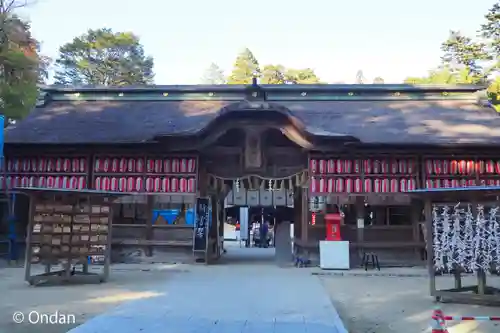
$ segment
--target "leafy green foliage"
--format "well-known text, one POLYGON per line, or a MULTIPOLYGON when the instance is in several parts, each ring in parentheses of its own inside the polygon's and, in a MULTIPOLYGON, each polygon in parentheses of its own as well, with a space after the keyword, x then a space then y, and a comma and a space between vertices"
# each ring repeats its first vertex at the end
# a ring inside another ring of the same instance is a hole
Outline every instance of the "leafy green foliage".
POLYGON ((306 69, 288 69, 285 73, 285 78, 287 83, 292 84, 316 84, 321 83, 319 79, 313 70, 309 68, 304 68, 306 69))
POLYGON ((153 58, 146 56, 138 37, 129 32, 114 32, 110 29, 98 29, 89 31, 81 36, 74 38, 73 41, 60 47, 59 51, 60 55, 56 62, 58 69, 55 76, 56 83, 67 85, 105 85, 114 86, 152 84, 154 79, 153 66, 153 58))
MULTIPOLYGON (((461 72, 465 68, 468 73, 468 78, 465 80, 472 82, 480 82, 484 76, 484 72, 480 62, 489 58, 489 56, 485 50, 486 45, 483 43, 473 41, 470 37, 462 36, 458 31, 450 31, 450 37, 442 44, 441 49, 444 54, 441 61, 453 71, 461 72)), ((463 71, 461 75, 465 75, 463 71)))
POLYGON ((500 1, 495 3, 485 16, 485 22, 481 25, 480 32, 482 38, 486 40, 486 49, 489 55, 491 60, 493 61, 493 65, 489 68, 486 74, 490 74, 494 72, 498 72, 500 68, 500 1))
POLYGON ((35 105, 38 94, 37 83, 42 83, 46 77, 47 69, 51 59, 42 57, 38 54, 39 48, 38 42, 31 36, 29 24, 13 14, 13 10, 27 5, 24 1, 10 0, 0 2, 0 111, 9 119, 19 119, 28 114, 35 105))
POLYGON ((202 83, 204 84, 217 85, 224 84, 226 83, 226 79, 222 70, 217 64, 213 63, 212 63, 208 69, 205 72, 202 78, 202 83))
POLYGON ((287 83, 287 79, 285 71, 286 71, 284 66, 280 65, 267 65, 263 68, 261 80, 260 82, 263 84, 283 84, 287 83))
POLYGON ((246 48, 238 55, 233 66, 233 70, 229 76, 227 82, 229 84, 251 84, 254 77, 261 77, 261 72, 258 61, 250 50, 246 48))

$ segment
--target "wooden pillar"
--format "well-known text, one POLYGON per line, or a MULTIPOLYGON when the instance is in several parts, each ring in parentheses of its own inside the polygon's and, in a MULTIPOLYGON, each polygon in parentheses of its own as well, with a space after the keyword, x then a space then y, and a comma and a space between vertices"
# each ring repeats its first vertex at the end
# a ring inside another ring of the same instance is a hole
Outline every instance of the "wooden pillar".
MULTIPOLYGON (((146 197, 147 201, 146 220, 146 240, 149 241, 153 239, 153 232, 154 234, 152 218, 154 206, 155 197, 153 195, 149 195, 147 196, 146 197)), ((153 254, 153 246, 149 245, 146 248, 146 256, 150 258, 153 254)))
MULTIPOLYGON (((412 241, 416 244, 422 241, 420 233, 420 227, 422 208, 423 208, 421 202, 417 200, 411 200, 410 207, 411 212, 410 212, 412 227, 412 241)), ((415 255, 415 259, 420 260, 421 258, 420 248, 415 245, 414 251, 415 255)))
POLYGON ((308 200, 307 189, 302 188, 298 191, 300 191, 300 198, 299 196, 301 210, 300 208, 301 214, 301 242, 303 246, 307 245, 308 241, 308 230, 309 224, 308 217, 309 213, 308 204, 308 200))
POLYGON ((431 296, 434 296, 436 289, 436 285, 434 265, 433 259, 434 255, 433 250, 433 232, 432 209, 432 204, 430 199, 425 199, 424 208, 424 212, 425 218, 427 245, 426 243, 427 257, 427 263, 430 280, 430 292, 431 296))
POLYGON ((359 243, 363 243, 364 241, 364 229, 365 225, 364 221, 365 217, 365 212, 364 197, 360 196, 356 197, 355 198, 355 210, 356 214, 357 230, 357 242, 359 243))

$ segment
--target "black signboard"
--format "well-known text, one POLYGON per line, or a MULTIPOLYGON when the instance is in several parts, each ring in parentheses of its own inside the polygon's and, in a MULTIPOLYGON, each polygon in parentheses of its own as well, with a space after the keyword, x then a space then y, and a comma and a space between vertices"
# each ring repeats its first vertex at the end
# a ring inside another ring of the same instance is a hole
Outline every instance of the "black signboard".
POLYGON ((197 198, 195 208, 194 234, 193 251, 206 251, 208 243, 208 232, 210 217, 210 198, 197 198))

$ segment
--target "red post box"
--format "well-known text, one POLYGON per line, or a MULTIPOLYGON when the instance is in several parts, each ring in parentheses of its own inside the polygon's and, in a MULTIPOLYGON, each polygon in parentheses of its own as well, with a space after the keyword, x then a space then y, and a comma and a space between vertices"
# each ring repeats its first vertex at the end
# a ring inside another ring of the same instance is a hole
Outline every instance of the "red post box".
POLYGON ((338 213, 331 213, 325 215, 326 233, 326 240, 333 241, 341 241, 340 227, 341 223, 341 215, 338 213))

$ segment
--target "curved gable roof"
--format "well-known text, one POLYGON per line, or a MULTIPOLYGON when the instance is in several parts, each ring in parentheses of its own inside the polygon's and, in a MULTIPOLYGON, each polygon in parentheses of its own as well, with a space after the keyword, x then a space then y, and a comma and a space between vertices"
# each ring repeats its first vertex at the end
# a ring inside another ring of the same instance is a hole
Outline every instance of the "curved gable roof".
POLYGON ((5 133, 5 143, 34 144, 96 144, 131 143, 146 142, 158 136, 171 135, 175 136, 196 135, 222 115, 243 110, 255 112, 279 112, 292 119, 308 133, 320 137, 352 136, 365 143, 396 144, 500 144, 500 118, 493 109, 479 105, 473 95, 478 87, 422 87, 399 85, 330 85, 299 86, 279 85, 273 86, 168 86, 129 88, 46 88, 48 98, 27 117, 16 125, 8 128, 5 133))

